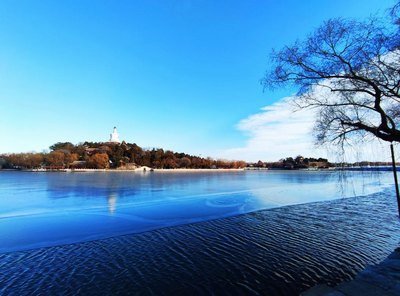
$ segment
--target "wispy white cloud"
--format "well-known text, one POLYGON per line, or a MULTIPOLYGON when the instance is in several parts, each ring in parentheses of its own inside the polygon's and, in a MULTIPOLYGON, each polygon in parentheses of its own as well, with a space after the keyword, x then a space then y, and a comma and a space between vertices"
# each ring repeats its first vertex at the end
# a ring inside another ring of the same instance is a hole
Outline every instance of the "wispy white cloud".
POLYGON ((302 110, 296 111, 294 107, 289 103, 292 98, 288 97, 269 106, 262 108, 261 112, 250 116, 240 121, 237 126, 239 130, 247 134, 249 138, 244 147, 232 148, 223 152, 225 157, 233 159, 245 159, 249 161, 264 160, 271 161, 275 161, 288 156, 306 155, 310 155, 313 150, 313 142, 311 133, 314 120, 314 113, 310 110, 302 110))
MULTIPOLYGON (((248 139, 243 147, 235 147, 221 152, 224 158, 233 159, 243 159, 247 161, 276 161, 285 157, 301 155, 308 157, 325 157, 333 161, 340 161, 337 156, 337 150, 330 150, 323 148, 316 148, 312 134, 313 127, 315 120, 315 110, 297 110, 290 102, 294 97, 287 97, 271 105, 262 108, 260 112, 252 115, 242 120, 237 124, 237 128, 248 136, 248 139)), ((375 141, 348 148, 346 154, 346 161, 374 160, 385 161, 390 161, 390 156, 388 148, 388 144, 375 141)))
MULTIPOLYGON (((243 147, 238 147, 222 151, 226 158, 237 159, 243 159, 249 161, 255 161, 259 160, 270 161, 276 161, 282 158, 290 156, 294 157, 298 155, 317 157, 326 157, 333 161, 347 161, 351 162, 364 160, 379 161, 391 161, 390 156, 389 143, 378 140, 372 136, 362 142, 355 143, 351 146, 346 147, 345 152, 345 159, 338 157, 338 147, 334 147, 330 152, 323 148, 317 149, 313 144, 314 140, 312 134, 313 127, 316 117, 317 109, 297 109, 291 102, 296 97, 287 97, 261 109, 261 111, 246 118, 240 121, 237 126, 238 130, 248 135, 248 139, 243 147)), ((329 102, 341 102, 342 98, 337 92, 333 93, 330 89, 335 88, 335 81, 329 79, 320 81, 309 90, 313 97, 318 97, 319 100, 329 102)), ((381 115, 371 112, 363 119, 374 125, 379 124, 381 115)), ((388 63, 398 58, 400 51, 394 51, 384 57, 388 63)), ((391 109, 392 100, 384 100, 382 106, 387 110, 391 109)), ((353 99, 363 101, 365 96, 364 92, 353 96, 353 99)), ((397 159, 399 160, 400 153, 397 153, 397 159)), ((349 82, 338 81, 341 83, 347 83, 349 82)), ((400 146, 396 150, 400 152, 400 146)))

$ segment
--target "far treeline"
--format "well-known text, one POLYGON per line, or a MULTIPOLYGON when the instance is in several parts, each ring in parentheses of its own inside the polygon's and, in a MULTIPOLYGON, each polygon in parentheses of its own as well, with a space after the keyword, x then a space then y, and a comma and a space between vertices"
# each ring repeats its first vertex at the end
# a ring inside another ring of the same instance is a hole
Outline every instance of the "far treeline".
MULTIPOLYGON (((260 161, 253 163, 248 163, 248 168, 273 169, 295 170, 302 169, 322 169, 337 168, 341 169, 348 168, 354 168, 377 167, 386 167, 391 166, 391 162, 380 162, 362 161, 351 163, 346 163, 342 162, 338 163, 333 163, 329 162, 327 158, 316 158, 310 157, 308 158, 300 155, 294 158, 290 157, 282 159, 276 162, 266 162, 260 161)), ((400 166, 400 163, 396 163, 396 165, 400 166)))
POLYGON ((300 155, 294 158, 289 157, 282 159, 276 162, 264 162, 260 161, 247 165, 250 167, 260 168, 275 169, 309 169, 307 168, 325 169, 336 165, 331 163, 327 159, 323 158, 305 158, 300 155))
POLYGON ((147 166, 152 168, 165 169, 187 168, 198 169, 208 169, 212 168, 229 169, 246 168, 246 162, 242 161, 236 161, 216 160, 209 158, 204 158, 183 153, 179 153, 159 148, 145 150, 137 145, 123 142, 121 144, 111 143, 106 143, 86 142, 75 145, 69 142, 60 142, 50 146, 50 153, 17 153, 0 155, 0 162, 3 158, 3 164, 0 163, 0 167, 7 168, 35 169, 40 168, 50 169, 81 168, 104 169, 111 168, 118 169, 125 168, 129 169, 141 166, 147 166))

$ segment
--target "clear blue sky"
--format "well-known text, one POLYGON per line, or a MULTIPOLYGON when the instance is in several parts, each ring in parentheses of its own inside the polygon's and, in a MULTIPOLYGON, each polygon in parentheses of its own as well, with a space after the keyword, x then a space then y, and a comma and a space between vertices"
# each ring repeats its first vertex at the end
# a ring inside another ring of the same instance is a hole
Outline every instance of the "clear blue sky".
MULTIPOLYGON (((326 19, 334 17, 352 17, 361 19, 377 12, 382 13, 395 2, 389 0, 332 0, 286 1, 282 0, 248 1, 177 1, 97 1, 37 1, 1 0, 0 8, 0 152, 40 151, 59 141, 107 141, 113 126, 117 126, 122 139, 146 147, 158 147, 205 156, 223 157, 223 152, 232 148, 245 146, 249 135, 238 129, 238 123, 293 92, 289 89, 264 93, 259 81, 268 65, 269 51, 304 37, 326 19)), ((251 159, 245 155, 241 159, 251 159)))

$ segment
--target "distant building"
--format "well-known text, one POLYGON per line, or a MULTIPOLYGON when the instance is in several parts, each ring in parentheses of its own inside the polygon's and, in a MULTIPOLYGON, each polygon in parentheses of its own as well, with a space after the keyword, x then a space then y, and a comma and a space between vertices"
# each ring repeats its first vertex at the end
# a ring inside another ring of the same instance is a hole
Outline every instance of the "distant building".
POLYGON ((91 155, 99 152, 99 149, 98 148, 94 148, 88 147, 84 149, 86 150, 85 151, 87 155, 91 155))
POLYGON ((114 143, 120 144, 119 135, 117 131, 117 129, 118 128, 114 127, 113 132, 114 133, 110 134, 110 138, 109 142, 114 143))
POLYGON ((76 169, 81 169, 86 168, 86 166, 87 162, 85 161, 73 161, 70 165, 71 168, 76 169))

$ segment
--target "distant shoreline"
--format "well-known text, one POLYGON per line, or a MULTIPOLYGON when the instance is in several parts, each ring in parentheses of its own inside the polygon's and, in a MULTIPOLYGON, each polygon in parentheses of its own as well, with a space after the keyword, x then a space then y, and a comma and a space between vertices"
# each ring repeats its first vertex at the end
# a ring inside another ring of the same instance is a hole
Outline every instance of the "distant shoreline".
MULTIPOLYGON (((393 171, 392 167, 388 166, 382 167, 333 167, 325 169, 307 168, 309 169, 299 169, 257 168, 237 168, 239 169, 230 168, 226 169, 222 168, 212 168, 214 169, 206 168, 203 169, 199 168, 194 169, 188 168, 164 169, 146 167, 142 167, 134 169, 75 169, 0 169, 0 172, 14 171, 25 172, 63 172, 67 173, 92 172, 119 172, 142 173, 189 173, 212 172, 231 172, 254 171, 289 171, 306 172, 329 171, 393 171)), ((400 171, 400 167, 397 167, 397 171, 400 171)))
POLYGON ((224 172, 243 171, 247 170, 243 168, 237 169, 154 169, 146 167, 147 168, 127 169, 21 169, 23 170, 17 169, 4 169, 0 171, 9 171, 32 172, 57 172, 74 173, 74 172, 78 173, 83 172, 81 173, 88 172, 120 172, 143 173, 187 173, 194 172, 192 173, 201 172, 224 172))
POLYGON ((193 173, 200 172, 226 172, 239 171, 243 171, 247 170, 245 168, 235 169, 194 169, 185 169, 181 168, 183 169, 154 169, 154 172, 158 172, 165 173, 163 172, 170 173, 174 173, 174 172, 178 173, 193 172, 193 173))

